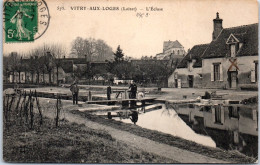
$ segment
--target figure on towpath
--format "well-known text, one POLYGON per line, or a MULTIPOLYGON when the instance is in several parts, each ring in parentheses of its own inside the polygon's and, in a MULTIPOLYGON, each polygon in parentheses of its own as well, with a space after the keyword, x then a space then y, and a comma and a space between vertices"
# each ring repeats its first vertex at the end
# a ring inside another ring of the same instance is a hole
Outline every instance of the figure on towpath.
POLYGON ((79 88, 75 80, 74 82, 70 87, 70 91, 72 92, 73 104, 78 104, 78 98, 79 88))

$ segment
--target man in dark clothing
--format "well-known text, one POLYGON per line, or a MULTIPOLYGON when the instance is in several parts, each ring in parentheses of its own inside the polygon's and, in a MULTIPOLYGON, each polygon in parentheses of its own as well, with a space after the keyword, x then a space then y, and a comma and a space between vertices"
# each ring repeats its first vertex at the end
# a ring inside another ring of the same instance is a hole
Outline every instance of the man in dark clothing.
POLYGON ((137 85, 133 82, 130 86, 129 89, 130 87, 131 98, 134 99, 136 98, 137 89, 137 85))
POLYGON ((107 99, 110 100, 111 100, 111 94, 112 92, 110 84, 107 88, 107 99))
MULTIPOLYGON (((130 99, 136 99, 137 87, 137 86, 134 82, 132 83, 131 84, 129 88, 130 88, 130 99)), ((135 100, 131 100, 130 102, 130 106, 132 107, 136 106, 136 101, 135 100)))
POLYGON ((71 86, 70 89, 71 93, 72 91, 73 100, 73 104, 78 104, 78 98, 79 88, 77 84, 76 83, 75 81, 71 86))

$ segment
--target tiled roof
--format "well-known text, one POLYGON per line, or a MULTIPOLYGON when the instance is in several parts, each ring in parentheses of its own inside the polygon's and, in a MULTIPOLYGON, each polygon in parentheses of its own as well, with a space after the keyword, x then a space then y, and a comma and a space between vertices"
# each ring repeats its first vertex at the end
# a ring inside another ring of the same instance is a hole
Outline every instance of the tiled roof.
POLYGON ((197 45, 193 46, 193 47, 190 51, 182 60, 178 65, 177 68, 185 68, 189 67, 187 65, 188 61, 190 61, 194 59, 197 61, 193 64, 194 69, 195 68, 198 67, 202 67, 202 61, 201 57, 205 51, 206 49, 209 45, 210 44, 200 44, 202 45, 197 45))
POLYGON ((73 61, 74 64, 87 64, 87 60, 84 58, 65 58, 60 60, 65 61, 73 61))
POLYGON ((163 49, 164 51, 169 49, 172 48, 183 48, 183 47, 178 40, 174 41, 164 41, 163 49))
POLYGON ((251 25, 237 26, 239 27, 227 28, 223 29, 217 39, 212 41, 207 49, 204 54, 202 58, 213 58, 228 57, 230 54, 230 50, 229 45, 226 44, 227 40, 232 33, 237 39, 238 39, 240 43, 244 43, 243 44, 239 51, 238 51, 236 56, 253 56, 258 55, 258 24, 249 24, 251 25))
POLYGON ((73 61, 71 60, 62 60, 61 67, 64 71, 66 73, 73 73, 73 61))

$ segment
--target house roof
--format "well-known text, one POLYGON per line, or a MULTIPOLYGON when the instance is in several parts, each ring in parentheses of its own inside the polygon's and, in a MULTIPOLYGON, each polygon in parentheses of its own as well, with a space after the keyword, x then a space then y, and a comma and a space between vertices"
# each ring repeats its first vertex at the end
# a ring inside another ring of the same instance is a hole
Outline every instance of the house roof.
POLYGON ((87 60, 84 58, 64 58, 60 60, 65 61, 73 61, 74 64, 87 64, 87 60))
POLYGON ((71 60, 63 60, 61 64, 61 68, 63 69, 65 73, 72 73, 73 71, 73 61, 71 60))
POLYGON ((223 29, 217 39, 212 41, 207 49, 204 54, 202 58, 216 58, 227 57, 230 53, 230 49, 228 44, 226 44, 227 41, 231 34, 237 39, 239 40, 239 43, 243 43, 242 47, 239 50, 236 55, 237 56, 254 56, 258 55, 258 24, 249 24, 251 25, 247 25, 223 29))
POLYGON ((189 53, 186 55, 178 65, 177 68, 187 68, 188 61, 190 61, 194 59, 197 61, 193 64, 193 67, 202 67, 202 58, 201 58, 206 49, 209 45, 210 44, 200 44, 202 45, 197 45, 193 46, 189 53))
POLYGON ((183 48, 183 47, 178 40, 174 41, 164 41, 163 48, 164 51, 169 49, 172 48, 183 48))

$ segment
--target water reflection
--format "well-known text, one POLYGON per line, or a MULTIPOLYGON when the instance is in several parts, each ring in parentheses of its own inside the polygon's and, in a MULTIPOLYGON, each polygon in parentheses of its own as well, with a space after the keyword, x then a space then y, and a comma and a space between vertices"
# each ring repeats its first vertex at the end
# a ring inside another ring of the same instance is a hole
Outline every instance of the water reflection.
POLYGON ((188 125, 197 133, 210 136, 216 143, 217 147, 219 147, 228 150, 237 150, 249 156, 257 157, 258 153, 258 114, 257 107, 248 106, 244 105, 237 104, 231 105, 225 105, 221 104, 209 105, 192 104, 188 105, 174 105, 174 108, 178 114, 181 119, 188 125))
MULTIPOLYGON (((168 108, 167 109, 165 105, 162 105, 162 109, 148 112, 146 113, 139 114, 138 118, 138 122, 136 124, 144 128, 155 130, 169 134, 183 138, 203 145, 212 147, 216 147, 215 143, 210 137, 203 135, 198 134, 193 131, 178 115, 172 108, 168 108)), ((131 120, 127 119, 123 119, 115 118, 115 120, 120 120, 126 123, 132 123, 131 120)))

